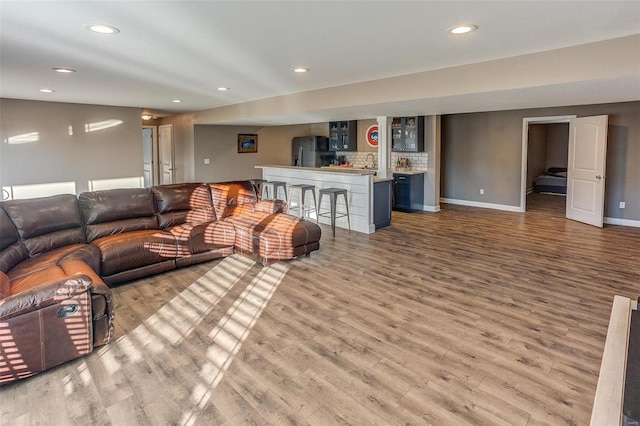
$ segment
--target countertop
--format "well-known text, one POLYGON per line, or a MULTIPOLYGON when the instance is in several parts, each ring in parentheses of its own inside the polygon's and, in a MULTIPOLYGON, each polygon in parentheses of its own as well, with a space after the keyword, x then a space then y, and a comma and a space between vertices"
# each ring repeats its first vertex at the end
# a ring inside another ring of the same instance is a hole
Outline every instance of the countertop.
POLYGON ((395 174, 404 174, 411 175, 422 174, 426 173, 426 170, 417 170, 397 169, 399 170, 394 169, 393 172, 395 174))
POLYGON ((303 171, 307 171, 327 173, 337 173, 342 174, 346 173, 356 175, 374 175, 378 171, 375 169, 366 169, 343 167, 303 167, 293 166, 271 165, 264 165, 260 166, 255 166, 255 168, 271 168, 286 169, 303 171))
MULTIPOLYGON (((261 165, 254 167, 259 169, 272 168, 285 169, 312 172, 332 173, 337 174, 368 175, 373 175, 373 181, 374 183, 394 180, 392 176, 384 178, 376 176, 377 169, 368 169, 348 167, 302 167, 294 166, 272 165, 261 165)), ((408 174, 414 175, 417 174, 424 174, 426 170, 395 170, 394 168, 393 173, 408 174)))
POLYGON ((374 176, 373 180, 374 184, 379 182, 392 181, 393 181, 394 178, 393 177, 381 178, 383 177, 374 176))

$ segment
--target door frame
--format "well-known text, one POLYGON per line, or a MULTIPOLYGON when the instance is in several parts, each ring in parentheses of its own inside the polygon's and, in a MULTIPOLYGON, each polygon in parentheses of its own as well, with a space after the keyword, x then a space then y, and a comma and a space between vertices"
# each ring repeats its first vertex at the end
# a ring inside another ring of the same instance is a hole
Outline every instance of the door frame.
POLYGON ((152 130, 152 175, 153 185, 157 184, 159 180, 159 173, 158 150, 158 127, 150 125, 143 125, 142 127, 143 129, 147 128, 152 130))
POLYGON ((577 115, 564 115, 562 116, 532 117, 527 117, 523 118, 522 143, 521 181, 521 193, 519 211, 524 213, 526 210, 527 182, 528 154, 528 136, 529 124, 545 124, 570 123, 571 119, 577 118, 577 115))
POLYGON ((162 162, 163 158, 161 152, 162 148, 160 145, 159 136, 161 128, 170 128, 171 142, 170 154, 171 160, 171 168, 168 170, 171 170, 171 183, 176 182, 175 169, 176 171, 175 162, 175 147, 173 137, 173 124, 167 124, 158 126, 158 184, 162 184, 163 176, 164 172, 162 162))

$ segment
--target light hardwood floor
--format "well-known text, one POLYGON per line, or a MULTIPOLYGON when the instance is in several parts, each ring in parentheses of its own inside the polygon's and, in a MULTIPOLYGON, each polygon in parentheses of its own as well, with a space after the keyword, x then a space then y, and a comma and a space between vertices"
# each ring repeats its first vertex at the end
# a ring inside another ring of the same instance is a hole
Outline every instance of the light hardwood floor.
POLYGON ((34 377, 0 389, 0 425, 72 424, 157 425, 167 424, 230 425, 257 424, 503 425, 588 424, 614 294, 637 298, 640 294, 640 228, 610 226, 600 229, 564 219, 564 198, 531 196, 526 214, 445 205, 440 213, 393 214, 393 226, 368 235, 337 229, 335 241, 325 226, 320 250, 309 257, 264 268, 237 256, 158 275, 114 288, 117 316, 115 341, 89 355, 34 377))

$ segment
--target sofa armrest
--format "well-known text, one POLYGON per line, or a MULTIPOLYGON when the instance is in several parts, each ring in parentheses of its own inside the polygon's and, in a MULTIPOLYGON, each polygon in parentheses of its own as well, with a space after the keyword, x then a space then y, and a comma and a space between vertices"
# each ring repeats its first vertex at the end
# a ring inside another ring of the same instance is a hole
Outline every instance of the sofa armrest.
POLYGON ((110 318, 110 322, 114 317, 114 305, 112 293, 110 289, 107 285, 102 282, 97 283, 95 282, 90 286, 90 291, 92 295, 99 295, 104 297, 106 305, 106 310, 105 314, 110 318))
POLYGON ((12 295, 4 299, 0 300, 0 320, 5 320, 56 304, 80 294, 87 292, 92 287, 92 281, 87 275, 79 274, 64 279, 50 282, 24 292, 12 295))
POLYGON ((258 212, 267 213, 286 213, 286 202, 283 200, 263 200, 255 203, 254 211, 258 212))

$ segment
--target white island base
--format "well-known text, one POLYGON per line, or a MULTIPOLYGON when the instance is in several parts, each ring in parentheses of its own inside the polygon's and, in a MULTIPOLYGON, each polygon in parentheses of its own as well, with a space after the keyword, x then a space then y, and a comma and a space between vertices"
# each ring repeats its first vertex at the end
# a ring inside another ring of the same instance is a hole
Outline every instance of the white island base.
MULTIPOLYGON (((373 170, 368 170, 333 168, 319 168, 284 166, 255 166, 263 170, 263 179, 270 181, 285 181, 287 185, 302 184, 315 185, 317 199, 319 195, 319 190, 323 188, 342 188, 347 189, 351 230, 364 233, 375 233, 373 206, 373 186, 375 177, 373 170)), ((321 213, 330 212, 329 197, 324 197, 319 208, 321 213)), ((336 218, 336 227, 348 229, 347 217, 336 218)), ((342 196, 337 198, 337 213, 346 212, 342 196)), ((320 223, 330 225, 330 217, 320 217, 320 223)), ((312 211, 311 218, 316 220, 316 215, 312 211)), ((289 189, 287 195, 290 196, 289 189)))

